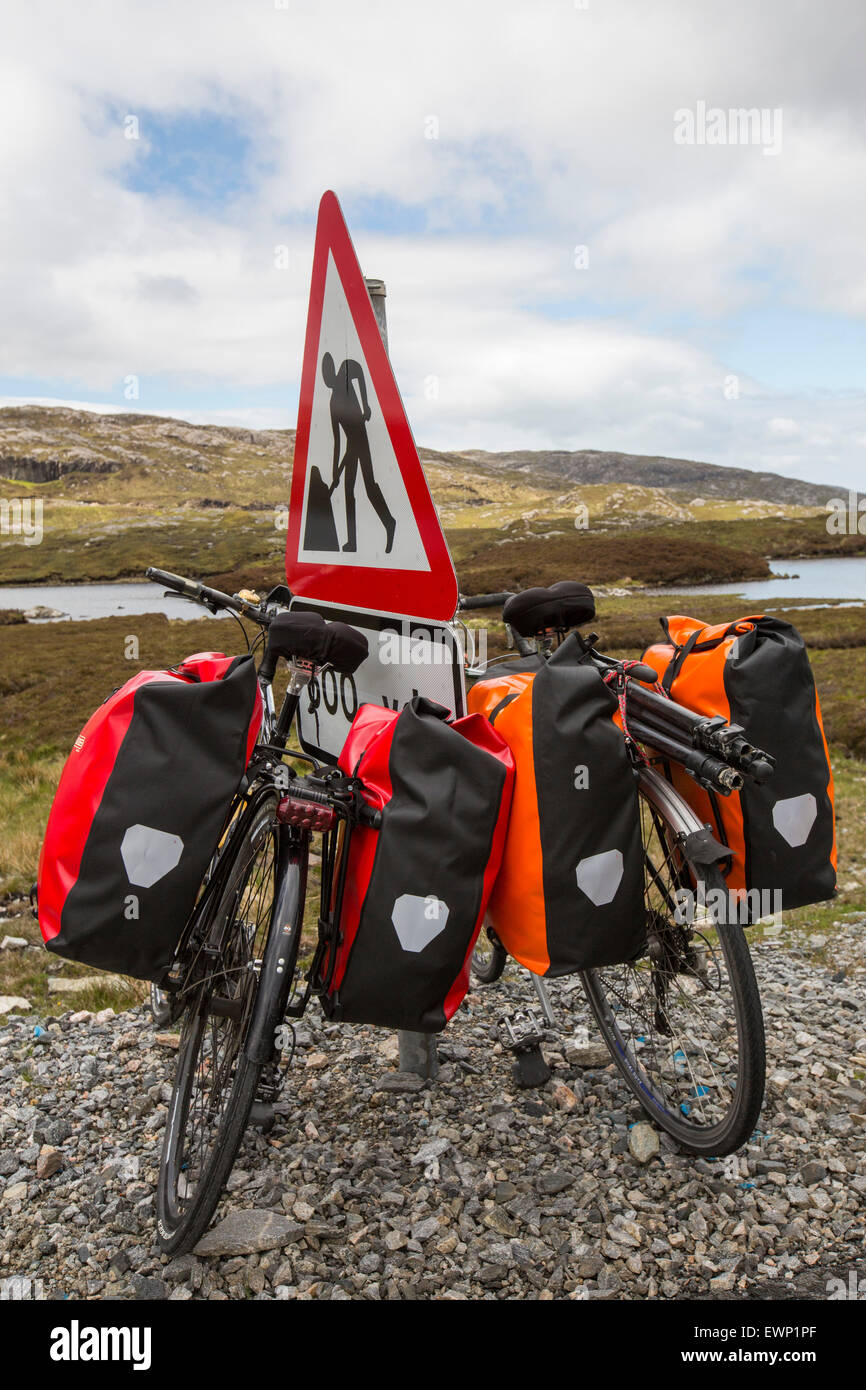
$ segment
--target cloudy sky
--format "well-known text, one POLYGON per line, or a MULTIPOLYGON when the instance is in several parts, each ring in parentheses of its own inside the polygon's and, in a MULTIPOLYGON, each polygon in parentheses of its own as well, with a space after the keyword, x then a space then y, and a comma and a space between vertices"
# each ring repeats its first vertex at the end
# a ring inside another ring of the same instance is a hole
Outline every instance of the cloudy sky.
POLYGON ((351 0, 84 0, 79 4, 34 0, 6 9, 0 64, 2 203, 0 401, 41 400, 174 413, 195 420, 275 426, 294 425, 317 201, 326 187, 338 193, 365 273, 386 279, 392 357, 417 440, 434 447, 615 449, 705 459, 866 488, 866 87, 861 78, 866 21, 861 0, 725 0, 475 0, 427 5, 351 0), (730 111, 765 113, 743 127, 730 111), (137 401, 124 396, 130 376, 140 383, 137 401))

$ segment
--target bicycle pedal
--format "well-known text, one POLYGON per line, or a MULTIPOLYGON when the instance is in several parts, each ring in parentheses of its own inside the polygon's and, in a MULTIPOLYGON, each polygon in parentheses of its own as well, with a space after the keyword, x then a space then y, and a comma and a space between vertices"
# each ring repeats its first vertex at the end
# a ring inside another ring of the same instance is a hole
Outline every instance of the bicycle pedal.
POLYGON ((254 1101, 251 1107, 248 1122, 248 1127, 257 1128, 264 1134, 270 1133, 274 1126, 276 1117, 273 1102, 254 1101))
POLYGON ((536 1048, 544 1041, 545 1031, 543 1021, 535 1014, 530 1011, 520 1011, 512 1015, 504 1015, 499 1019, 500 1041, 503 1048, 516 1054, 536 1048))
POLYGON ((500 1021, 500 1038, 503 1048, 513 1053, 512 1074, 516 1084, 522 1088, 536 1088, 544 1085, 550 1079, 552 1072, 541 1050, 541 1045, 544 1039, 544 1022, 532 1012, 522 1011, 512 1016, 504 1016, 500 1021))

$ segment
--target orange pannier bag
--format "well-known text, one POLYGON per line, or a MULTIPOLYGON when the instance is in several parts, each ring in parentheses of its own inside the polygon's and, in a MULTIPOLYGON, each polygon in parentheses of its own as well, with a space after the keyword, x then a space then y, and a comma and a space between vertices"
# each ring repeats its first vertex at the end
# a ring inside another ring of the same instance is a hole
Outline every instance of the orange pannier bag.
POLYGON ((515 765, 514 791, 503 856, 488 907, 488 918, 509 953, 534 973, 553 977, 630 960, 644 951, 646 939, 643 860, 636 778, 620 730, 613 721, 617 701, 573 637, 568 637, 548 661, 528 660, 524 669, 510 670, 477 682, 468 693, 468 710, 485 715, 511 749, 515 765))
POLYGON ((669 641, 651 646, 641 658, 658 672, 664 687, 676 702, 702 715, 719 716, 742 727, 749 742, 776 758, 775 772, 763 786, 747 780, 742 790, 725 797, 703 789, 679 765, 670 764, 671 781, 700 817, 731 850, 727 887, 739 896, 750 895, 748 920, 831 898, 836 890, 836 855, 833 777, 814 679, 802 637, 792 625, 760 614, 712 626, 682 614, 659 620, 669 641))

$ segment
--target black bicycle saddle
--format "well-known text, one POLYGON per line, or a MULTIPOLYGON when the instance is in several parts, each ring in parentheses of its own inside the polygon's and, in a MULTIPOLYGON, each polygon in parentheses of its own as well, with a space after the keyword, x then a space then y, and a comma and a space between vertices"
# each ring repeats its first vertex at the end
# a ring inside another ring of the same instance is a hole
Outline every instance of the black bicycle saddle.
POLYGON ((503 608, 503 617, 521 636, 531 637, 547 629, 566 629, 584 624, 595 618, 595 602, 591 589, 584 584, 574 581, 560 581, 548 587, 535 587, 522 591, 508 599, 503 608))

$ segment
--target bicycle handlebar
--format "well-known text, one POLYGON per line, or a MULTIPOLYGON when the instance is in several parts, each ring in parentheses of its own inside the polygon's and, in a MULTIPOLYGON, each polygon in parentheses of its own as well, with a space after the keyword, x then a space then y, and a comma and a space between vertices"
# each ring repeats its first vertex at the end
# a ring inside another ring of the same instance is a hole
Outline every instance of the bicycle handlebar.
POLYGON ((199 581, 189 579, 155 567, 147 567, 146 577, 153 582, 158 583, 180 595, 211 606, 227 608, 249 618, 267 628, 272 620, 273 615, 260 605, 254 604, 235 595, 230 595, 205 585, 199 581))
POLYGON ((510 591, 470 596, 460 595, 458 599, 457 611, 469 610, 488 607, 501 607, 514 594, 510 591))

